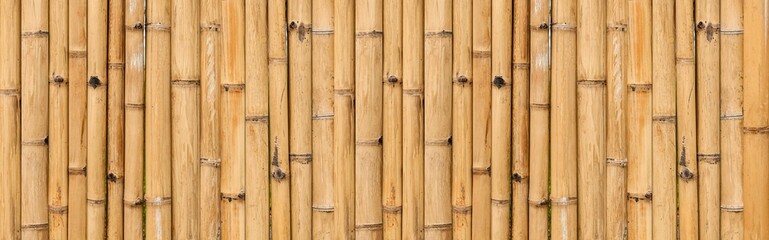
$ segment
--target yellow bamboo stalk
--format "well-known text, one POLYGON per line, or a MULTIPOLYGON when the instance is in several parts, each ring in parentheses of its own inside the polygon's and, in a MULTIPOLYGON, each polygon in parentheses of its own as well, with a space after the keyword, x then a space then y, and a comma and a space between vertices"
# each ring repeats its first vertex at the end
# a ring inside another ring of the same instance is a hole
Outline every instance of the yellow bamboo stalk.
POLYGON ((87 72, 87 0, 70 0, 68 9, 69 53, 69 82, 68 105, 69 116, 68 120, 69 138, 69 167, 68 219, 68 239, 86 239, 87 206, 86 195, 86 171, 87 132, 86 121, 88 77, 87 72))
POLYGON ((354 111, 354 83, 355 75, 354 71, 355 43, 355 1, 351 0, 335 0, 334 15, 335 20, 334 25, 334 108, 334 176, 334 202, 336 203, 335 226, 332 239, 354 239, 355 215, 355 197, 354 193, 355 183, 355 165, 354 134, 353 130, 355 126, 354 111))
POLYGON ((513 153, 512 178, 513 197, 512 202, 512 239, 528 239, 528 226, 529 160, 530 140, 529 107, 529 69, 530 64, 529 39, 529 0, 515 0, 513 4, 513 37, 513 82, 512 99, 513 103, 512 130, 513 153))
POLYGON ((125 149, 125 113, 124 109, 125 97, 124 68, 124 43, 125 39, 124 10, 124 1, 109 1, 108 12, 108 35, 107 78, 111 81, 107 91, 107 135, 107 213, 107 239, 123 239, 123 209, 125 149))
POLYGON ((106 238, 106 223, 107 219, 106 206, 107 194, 106 190, 107 150, 107 86, 108 82, 107 71, 108 40, 107 36, 108 30, 108 0, 88 0, 88 6, 87 17, 88 21, 87 54, 88 75, 87 106, 87 164, 88 168, 87 175, 87 238, 106 238))
MULTIPOLYGON (((383 56, 384 60, 382 80, 384 84, 383 95, 383 147, 383 180, 382 187, 383 221, 384 227, 383 238, 388 239, 401 239, 402 196, 403 139, 402 84, 402 57, 403 23, 402 0, 385 0, 383 12, 384 20, 383 26, 384 34, 383 56)), ((319 26, 316 21, 315 26, 319 26)))
POLYGON ((21 215, 20 163, 21 158, 20 153, 21 146, 20 133, 20 108, 21 54, 21 34, 20 1, 11 0, 0 3, 4 6, 0 10, 0 15, 4 16, 0 21, 0 40, 7 45, 0 50, 0 75, 0 160, 0 171, 4 173, 0 175, 0 207, 0 228, 0 238, 9 239, 20 239, 21 215))
POLYGON ((652 175, 653 188, 652 209, 652 215, 653 239, 676 239, 676 156, 675 141, 676 131, 675 118, 676 114, 675 29, 675 10, 674 1, 666 0, 653 0, 652 5, 652 33, 653 80, 654 90, 652 96, 653 105, 652 110, 652 145, 653 153, 652 158, 654 169, 652 175))
POLYGON ((743 19, 743 0, 720 4, 721 34, 720 54, 721 58, 720 71, 720 94, 722 98, 720 102, 720 126, 721 170, 720 175, 721 181, 720 196, 721 200, 720 207, 720 239, 743 239, 743 168, 743 136, 742 132, 743 124, 743 19))
POLYGON ((146 190, 145 194, 146 204, 146 239, 169 239, 172 235, 172 208, 171 203, 172 185, 171 112, 171 35, 170 31, 171 17, 171 2, 162 0, 147 0, 146 25, 146 102, 147 106, 146 115, 146 132, 145 136, 146 152, 146 190))
POLYGON ((62 10, 67 8, 67 0, 49 1, 50 39, 49 46, 51 50, 49 54, 49 100, 48 107, 50 120, 49 125, 49 138, 48 201, 49 237, 55 239, 67 239, 68 168, 68 85, 69 79, 68 70, 68 11, 62 10))
POLYGON ((698 235, 697 164, 696 158, 697 140, 696 126, 697 122, 695 83, 694 46, 694 3, 690 0, 676 0, 676 64, 677 118, 677 155, 678 167, 679 223, 679 235, 682 240, 698 239, 698 235))
POLYGON ((143 235, 143 224, 144 196, 143 189, 144 185, 145 133, 144 103, 145 73, 144 22, 144 1, 138 0, 125 0, 125 68, 124 83, 125 93, 124 97, 125 103, 125 139, 124 192, 122 201, 124 206, 123 213, 123 238, 128 239, 140 239, 143 235))
POLYGON ((626 33, 627 29, 627 3, 622 0, 608 0, 607 5, 607 39, 606 48, 607 54, 606 58, 607 86, 607 148, 606 159, 607 163, 606 188, 606 239, 621 239, 627 235, 627 210, 626 206, 627 182, 627 157, 626 120, 625 109, 627 100, 626 95, 627 53, 628 49, 626 33))
MULTIPOLYGON (((403 132, 408 134, 403 134, 403 206, 402 239, 424 239, 424 211, 425 207, 424 198, 424 115, 423 103, 424 99, 424 70, 423 66, 424 52, 424 0, 403 1, 403 19, 410 19, 403 22, 403 132)), ((337 34, 341 33, 341 29, 337 28, 337 34)), ((343 127, 337 124, 337 128, 343 127)))
POLYGON ((452 188, 453 228, 453 239, 472 239, 472 221, 473 177, 472 173, 473 163, 473 90, 472 82, 473 76, 473 59, 472 55, 473 43, 473 0, 453 0, 453 15, 453 67, 452 106, 452 164, 451 168, 452 180, 451 184, 452 188))
POLYGON ((512 82, 512 44, 513 40, 512 15, 512 2, 505 0, 492 0, 491 7, 492 30, 491 41, 492 52, 491 57, 492 88, 491 113, 492 117, 491 124, 491 239, 509 238, 510 232, 510 210, 511 188, 510 184, 511 172, 511 126, 512 120, 511 116, 512 104, 511 88, 512 82))
POLYGON ((246 93, 245 100, 246 108, 245 112, 246 120, 245 131, 246 136, 245 191, 250 194, 245 200, 246 239, 269 239, 269 229, 270 205, 269 194, 262 194, 269 192, 269 137, 266 133, 268 132, 268 61, 267 52, 268 48, 267 41, 267 0, 249 0, 244 3, 246 8, 245 31, 246 53, 245 59, 246 93))
MULTIPOLYGON (((530 98, 528 102, 530 110, 530 143, 529 168, 528 227, 529 238, 543 240, 548 239, 549 186, 550 116, 550 58, 549 45, 550 8, 548 0, 532 0, 530 6, 529 25, 530 29, 530 55, 531 61, 530 76, 530 98)), ((478 98, 473 98, 476 103, 478 98)), ((479 83, 484 81, 475 81, 479 83)))
POLYGON ((286 11, 285 0, 269 0, 268 5, 268 31, 269 83, 269 96, 270 136, 271 192, 271 216, 272 226, 271 230, 273 239, 291 239, 291 218, 289 177, 291 176, 289 169, 289 133, 288 129, 289 125, 288 92, 288 83, 286 37, 286 11))

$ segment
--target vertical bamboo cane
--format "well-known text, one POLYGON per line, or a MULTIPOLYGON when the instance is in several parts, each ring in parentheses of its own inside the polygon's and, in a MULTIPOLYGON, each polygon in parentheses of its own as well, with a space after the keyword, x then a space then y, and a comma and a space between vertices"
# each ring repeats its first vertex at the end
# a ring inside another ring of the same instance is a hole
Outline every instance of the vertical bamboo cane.
POLYGON ((744 62, 749 64, 744 65, 744 92, 745 104, 744 108, 745 114, 744 123, 743 150, 744 162, 743 183, 746 187, 744 192, 745 196, 744 235, 745 239, 765 239, 769 237, 769 208, 766 201, 769 197, 769 164, 765 159, 769 154, 769 112, 769 64, 767 45, 769 41, 766 34, 767 24, 766 20, 769 16, 765 10, 768 6, 766 1, 747 0, 744 5, 745 17, 744 42, 745 46, 744 62))
POLYGON ((478 0, 472 3, 472 52, 473 56, 471 81, 473 81, 472 93, 473 129, 472 149, 473 153, 472 174, 472 239, 490 239, 491 219, 491 178, 490 174, 491 160, 491 128, 489 128, 491 121, 491 76, 491 0, 478 0))
POLYGON ((48 21, 49 8, 48 1, 40 0, 36 1, 23 1, 21 7, 21 122, 24 123, 21 133, 21 239, 48 239, 48 206, 47 202, 48 168, 48 97, 49 42, 48 21))
POLYGON ((452 165, 451 169, 452 179, 453 239, 472 239, 472 209, 473 177, 472 173, 473 161, 473 88, 472 84, 473 74, 473 60, 472 56, 473 42, 473 0, 453 0, 453 15, 453 64, 452 109, 452 165))
POLYGON ((0 75, 0 173, 0 214, 0 238, 17 240, 21 238, 19 234, 21 217, 20 166, 20 150, 21 146, 20 133, 20 78, 21 38, 20 34, 21 20, 20 1, 11 0, 1 2, 4 7, 0 8, 0 15, 4 16, 0 21, 0 39, 6 46, 0 49, 0 75))
POLYGON ((69 176, 68 183, 69 187, 68 212, 68 239, 86 239, 86 208, 87 204, 86 197, 86 167, 87 135, 86 121, 88 77, 87 72, 87 0, 70 0, 68 9, 69 49, 69 81, 68 105, 69 153, 69 176))
POLYGON ((108 24, 108 35, 107 78, 111 81, 107 91, 107 145, 107 213, 107 239, 123 239, 123 216, 125 145, 125 119, 124 104, 125 100, 124 67, 124 26, 124 1, 109 1, 108 24))
MULTIPOLYGON (((384 20, 383 26, 384 34, 384 60, 382 81, 384 82, 383 97, 383 149, 383 174, 382 193, 384 234, 384 239, 401 239, 402 187, 402 157, 403 141, 402 122, 403 118, 402 111, 402 42, 403 36, 402 32, 403 24, 402 0, 385 0, 383 12, 384 20)), ((316 21, 315 26, 319 26, 316 21)))
POLYGON ((510 184, 511 172, 511 124, 512 98, 511 94, 512 76, 512 20, 512 3, 507 0, 492 0, 491 6, 492 32, 491 39, 492 53, 491 58, 492 88, 491 113, 492 117, 491 124, 491 168, 491 239, 498 239, 508 238, 510 234, 510 208, 511 188, 510 184))
POLYGON ((245 34, 246 50, 245 60, 246 92, 245 100, 246 108, 246 134, 245 191, 251 194, 245 199, 246 229, 246 239, 269 239, 270 198, 269 194, 263 194, 269 192, 269 168, 268 103, 268 58, 267 53, 268 49, 267 40, 267 0, 249 0, 245 2, 246 11, 245 34))
POLYGON ((549 177, 550 107, 550 57, 549 46, 550 7, 548 0, 532 0, 530 6, 529 25, 530 29, 530 55, 531 59, 530 82, 530 98, 528 102, 531 113, 530 118, 531 123, 530 130, 530 154, 528 210, 528 230, 530 239, 548 240, 549 202, 549 177))
POLYGON ((147 74, 146 99, 147 108, 146 115, 146 129, 145 140, 147 157, 146 162, 146 190, 145 194, 146 204, 146 239, 169 239, 172 235, 172 215, 171 196, 172 192, 171 133, 170 95, 171 91, 171 74, 170 70, 171 52, 171 37, 170 32, 171 14, 171 1, 157 0, 147 0, 146 51, 146 70, 147 74))
POLYGON ((676 0, 676 38, 677 104, 677 150, 679 185, 679 235, 682 240, 698 239, 697 195, 697 170, 696 151, 697 147, 696 126, 696 106, 694 52, 694 30, 693 21, 694 3, 690 0, 676 0))
POLYGON ((514 0, 513 33, 513 86, 512 99, 513 103, 512 130, 513 152, 512 181, 513 185, 512 214, 512 239, 528 239, 528 214, 529 170, 530 130, 529 117, 529 71, 530 67, 529 36, 529 0, 514 0))
POLYGON ((144 110, 145 66, 144 37, 144 1, 138 0, 126 0, 125 5, 125 74, 124 78, 125 96, 125 163, 124 167, 125 175, 124 196, 122 201, 124 205, 123 233, 124 239, 140 239, 143 235, 144 166, 145 152, 144 110))
POLYGON ((285 240, 291 238, 290 193, 289 179, 290 175, 288 146, 289 142, 289 120, 288 97, 287 99, 288 89, 286 35, 286 11, 285 0, 269 0, 268 5, 268 31, 269 83, 269 114, 270 118, 269 131, 270 136, 271 188, 271 217, 272 227, 271 231, 273 239, 285 240))
POLYGON ((199 52, 194 50, 199 49, 199 0, 187 1, 172 0, 171 23, 171 115, 172 165, 173 237, 179 239, 198 239, 200 222, 199 217, 199 212, 190 210, 199 207, 200 171, 199 159, 200 147, 200 106, 200 77, 199 52))
POLYGON ((49 172, 48 193, 49 217, 49 237, 55 239, 67 239, 67 235, 68 171, 68 86, 69 79, 68 70, 68 11, 62 10, 67 8, 67 0, 49 1, 50 35, 50 49, 49 58, 50 62, 49 75, 49 118, 49 172))
POLYGON ((676 109, 675 105, 676 85, 675 79, 676 75, 675 68, 675 10, 674 1, 668 0, 652 0, 652 32, 653 81, 654 89, 652 96, 653 107, 652 114, 652 145, 653 153, 652 158, 654 169, 652 175, 652 191, 654 195, 652 199, 652 215, 653 239, 676 239, 676 178, 675 143, 676 127, 675 123, 676 109))
POLYGON ((404 1, 403 10, 403 18, 410 21, 403 21, 403 47, 404 51, 403 66, 403 132, 408 134, 403 134, 403 208, 402 239, 423 239, 424 223, 424 128, 424 77, 423 73, 424 49, 424 0, 415 0, 413 1, 404 1))
POLYGON ((739 0, 720 5, 721 28, 720 32, 721 36, 720 54, 721 58, 720 73, 720 94, 722 98, 720 102, 720 127, 721 169, 720 176, 722 185, 720 195, 721 200, 720 227, 720 239, 743 239, 743 160, 742 156, 743 140, 742 128, 743 124, 743 35, 743 1, 739 0))
POLYGON ((87 111, 87 164, 88 168, 87 175, 87 238, 106 238, 106 233, 106 181, 107 159, 107 86, 108 82, 107 75, 107 44, 108 0, 89 0, 87 15, 88 22, 87 55, 88 70, 87 111))
POLYGON ((312 136, 312 150, 313 154, 312 179, 313 184, 312 201, 312 235, 313 239, 325 240, 334 239, 333 228, 341 227, 335 221, 335 209, 337 205, 334 199, 335 190, 333 184, 336 177, 334 171, 335 166, 333 148, 335 146, 333 137, 334 129, 334 64, 334 0, 315 0, 312 4, 313 39, 312 48, 312 136))
POLYGON ((577 97, 577 124, 578 200, 578 221, 579 237, 587 239, 604 239, 606 231, 606 166, 606 52, 594 50, 606 48, 606 2, 602 0, 578 0, 577 19, 577 97))
POLYGON ((551 143, 550 148, 552 169, 551 174, 551 202, 552 206, 551 231, 553 239, 577 239, 577 234, 577 156, 577 120, 576 87, 577 83, 576 46, 576 27, 577 17, 576 12, 577 0, 554 0, 552 4, 552 70, 551 74, 553 85, 551 92, 551 102, 553 106, 551 113, 551 143))
POLYGON ((335 18, 334 25, 335 30, 334 39, 334 138, 334 173, 335 177, 334 182, 334 201, 337 205, 335 218, 336 226, 332 235, 334 239, 354 239, 355 213, 355 192, 354 188, 355 174, 354 129, 355 125, 354 112, 354 91, 355 27, 354 23, 355 15, 355 0, 339 0, 335 2, 334 13, 335 18))

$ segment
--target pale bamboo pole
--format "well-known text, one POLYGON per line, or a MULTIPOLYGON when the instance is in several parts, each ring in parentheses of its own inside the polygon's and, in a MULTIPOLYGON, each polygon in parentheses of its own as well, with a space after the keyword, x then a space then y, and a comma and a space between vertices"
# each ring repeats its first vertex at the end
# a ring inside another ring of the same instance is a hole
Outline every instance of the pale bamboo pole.
POLYGON ((189 211, 199 206, 200 174, 199 156, 200 152, 200 79, 199 50, 199 0, 187 1, 180 1, 172 1, 171 19, 171 121, 172 191, 172 197, 173 237, 179 239, 199 239, 199 232, 200 220, 198 211, 189 211))
POLYGON ((355 215, 355 197, 354 193, 355 181, 354 173, 355 169, 354 130, 355 125, 354 102, 354 84, 355 74, 354 70, 355 48, 355 0, 336 0, 334 10, 334 123, 334 133, 333 137, 334 147, 334 183, 335 221, 336 225, 332 234, 332 239, 354 239, 355 215))
POLYGON ((720 33, 721 37, 720 54, 721 58, 720 71, 720 94, 722 98, 720 102, 720 127, 721 169, 720 176, 721 180, 720 205, 720 239, 743 239, 743 174, 743 136, 742 132, 743 124, 743 11, 743 0, 738 0, 722 4, 720 10, 721 26, 720 33))
POLYGON ((473 127, 472 132, 473 136, 472 143, 472 211, 472 239, 490 239, 491 219, 491 177, 490 173, 491 161, 491 130, 490 126, 491 118, 491 80, 491 0, 475 0, 472 4, 472 76, 468 77, 472 83, 472 119, 473 127))
POLYGON ((585 239, 606 239, 606 188, 607 184, 606 171, 606 96, 606 52, 594 50, 606 48, 606 0, 578 0, 577 9, 577 93, 577 150, 578 194, 578 221, 579 237, 585 239))
POLYGON ((453 0, 453 11, 453 73, 451 77, 453 82, 452 91, 452 158, 451 175, 453 219, 453 239, 472 239, 472 221, 473 177, 472 173, 473 163, 473 64, 472 52, 473 46, 473 0, 453 0))
POLYGON ((512 187, 513 191, 512 206, 512 239, 528 239, 529 171, 530 132, 529 87, 530 56, 529 35, 529 0, 514 0, 513 5, 514 12, 513 19, 513 67, 512 83, 513 87, 512 94, 512 109, 513 113, 512 120, 512 140, 513 144, 512 153, 512 187))
MULTIPOLYGON (((410 19, 403 22, 403 132, 408 134, 403 135, 403 206, 402 239, 424 239, 424 211, 425 207, 424 196, 424 111, 423 107, 424 97, 424 68, 423 64, 424 58, 424 0, 403 1, 403 19, 410 19)), ((337 129, 343 127, 337 125, 337 129)))
POLYGON ((677 144, 678 180, 678 212, 679 218, 678 223, 680 240, 698 239, 697 160, 696 162, 697 137, 696 132, 697 122, 695 82, 694 47, 694 4, 692 0, 676 0, 676 78, 677 144))
POLYGON ((653 194, 652 203, 652 215, 653 239, 676 239, 676 209, 677 205, 676 196, 676 126, 676 108, 675 35, 675 2, 670 0, 652 0, 652 33, 653 80, 654 90, 652 96, 652 147, 653 151, 652 158, 654 169, 652 175, 652 190, 653 194))
POLYGON ((507 238, 510 234, 510 210, 511 188, 510 182, 512 165, 511 160, 511 152, 512 94, 511 90, 512 80, 512 53, 513 33, 512 2, 505 0, 492 0, 491 7, 492 30, 491 41, 491 71, 492 75, 491 110, 491 193, 491 239, 500 239, 507 238))
MULTIPOLYGON (((382 185, 383 223, 384 227, 383 234, 384 239, 401 239, 402 227, 402 197, 403 139, 402 82, 402 57, 403 23, 402 0, 384 0, 383 11, 384 21, 383 25, 384 37, 383 49, 384 53, 382 82, 384 83, 383 96, 383 181, 382 185)), ((315 26, 319 26, 316 21, 315 26)))
POLYGON ((767 24, 766 20, 769 16, 765 10, 768 6, 766 1, 746 0, 744 7, 744 19, 745 23, 744 34, 744 63, 749 63, 744 66, 744 124, 743 146, 744 168, 743 177, 745 205, 744 212, 744 239, 764 239, 769 238, 769 211, 769 206, 766 201, 769 197, 769 162, 765 161, 769 153, 769 107, 769 64, 767 43, 769 44, 766 33, 767 24))
POLYGON ((108 1, 108 35, 107 78, 111 81, 107 90, 107 160, 107 230, 107 239, 123 239, 123 217, 125 146, 125 113, 124 109, 125 101, 124 66, 125 61, 124 54, 125 31, 124 16, 124 1, 108 1))
POLYGON ((528 239, 546 240, 549 236, 548 225, 549 199, 550 119, 550 46, 549 41, 550 9, 549 0, 531 0, 530 5, 529 25, 530 31, 530 98, 528 102, 530 110, 530 134, 529 173, 528 220, 528 239))
POLYGON ((69 74, 69 88, 68 99, 69 103, 68 110, 69 150, 68 183, 69 187, 68 208, 68 239, 86 239, 86 233, 87 208, 86 193, 86 170, 87 132, 86 121, 88 77, 87 72, 87 0, 69 0, 68 15, 69 47, 68 60, 69 74))
POLYGON ((577 6, 577 0, 554 0, 552 4, 552 64, 551 76, 552 80, 551 100, 552 108, 550 114, 550 130, 551 182, 551 233, 553 239, 577 239, 577 196, 577 106, 576 102, 577 72, 577 39, 576 30, 577 16, 576 12, 577 6))
POLYGON ((49 228, 47 194, 48 178, 48 126, 49 114, 48 110, 49 38, 49 6, 48 1, 42 0, 23 1, 21 5, 21 118, 22 125, 21 134, 21 239, 48 239, 49 228))
POLYGON ((140 239, 143 235, 144 188, 145 130, 145 120, 144 116, 145 104, 145 70, 144 25, 144 0, 125 0, 125 73, 124 77, 125 99, 125 160, 124 171, 125 175, 123 201, 123 238, 128 239, 140 239))
POLYGON ((341 226, 335 222, 337 204, 334 200, 334 179, 341 177, 333 173, 336 165, 334 158, 334 97, 334 0, 314 0, 312 6, 313 38, 312 53, 312 146, 313 157, 312 176, 312 238, 321 240, 334 239, 333 230, 341 226))
POLYGON ((271 176, 271 232, 273 239, 285 240, 291 238, 291 227, 290 190, 289 179, 290 175, 289 166, 289 135, 288 82, 286 38, 287 33, 286 18, 286 8, 284 0, 269 0, 268 5, 268 19, 269 95, 269 112, 270 120, 269 129, 271 176))
POLYGON ((169 239, 172 235, 172 195, 171 128, 171 36, 170 30, 171 18, 171 1, 159 0, 148 0, 146 14, 146 97, 146 132, 145 136, 146 152, 146 178, 145 187, 146 215, 145 228, 146 239, 169 239))
POLYGON ((0 41, 7 45, 0 49, 0 75, 0 169, 3 173, 0 177, 0 214, 0 238, 13 240, 20 239, 19 235, 21 218, 20 165, 20 150, 21 146, 20 133, 20 80, 21 36, 20 1, 2 1, 3 8, 0 8, 0 15, 4 16, 0 21, 0 41))
POLYGON ((269 239, 269 231, 270 203, 269 194, 263 194, 269 192, 269 169, 268 102, 268 83, 267 6, 267 0, 249 0, 244 3, 246 8, 245 17, 245 40, 246 44, 245 67, 246 84, 245 97, 245 129, 246 133, 245 191, 249 194, 245 201, 246 227, 245 239, 269 239))
POLYGON ((67 0, 49 1, 50 39, 49 46, 51 50, 49 54, 49 85, 48 89, 49 97, 49 138, 48 201, 49 237, 53 239, 67 239, 68 167, 68 85, 69 79, 68 70, 68 11, 62 10, 67 8, 67 0))
POLYGON ((107 87, 108 83, 107 74, 108 37, 108 0, 88 0, 87 17, 88 21, 87 52, 88 77, 87 104, 87 167, 87 238, 106 238, 106 223, 107 219, 106 206, 107 194, 106 190, 107 150, 107 87))

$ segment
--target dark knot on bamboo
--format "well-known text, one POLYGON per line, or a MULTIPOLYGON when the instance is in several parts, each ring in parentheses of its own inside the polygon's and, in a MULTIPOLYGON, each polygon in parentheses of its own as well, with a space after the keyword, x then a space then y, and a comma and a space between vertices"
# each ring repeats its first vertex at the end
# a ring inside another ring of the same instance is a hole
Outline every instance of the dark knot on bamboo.
POLYGON ((107 175, 107 180, 110 182, 115 183, 122 179, 122 177, 113 172, 109 172, 107 175))
POLYGON ((52 82, 56 84, 61 84, 65 82, 65 79, 60 75, 55 75, 54 77, 53 75, 52 82))
POLYGON ((516 172, 512 174, 512 180, 517 183, 521 183, 525 181, 527 178, 527 177, 520 173, 516 172))
POLYGON ((652 200, 652 192, 645 192, 647 193, 639 194, 629 193, 627 194, 627 198, 631 200, 636 202, 643 201, 647 201, 652 200))
POLYGON ((228 202, 243 200, 245 200, 246 195, 247 194, 243 191, 240 192, 235 194, 221 193, 221 197, 222 199, 227 201, 228 202))
POLYGON ((492 83, 495 87, 499 89, 500 88, 506 85, 506 80, 501 76, 495 76, 492 82, 492 83))
POLYGON ((459 83, 461 85, 467 84, 469 81, 469 80, 466 75, 459 74, 456 78, 456 83, 459 83))
POLYGON ((387 83, 394 84, 396 84, 400 82, 398 77, 394 75, 388 75, 386 79, 387 83))
POLYGON ((710 41, 714 40, 715 36, 714 35, 720 32, 720 25, 718 24, 714 24, 711 22, 704 21, 700 21, 697 25, 697 31, 704 31, 706 38, 706 39, 709 43, 710 41))
POLYGON ((688 168, 684 167, 679 174, 679 177, 686 182, 687 182, 694 179, 695 178, 695 174, 688 168))
POLYGON ((102 85, 102 81, 96 76, 92 76, 89 78, 88 85, 91 86, 92 88, 96 88, 102 85))

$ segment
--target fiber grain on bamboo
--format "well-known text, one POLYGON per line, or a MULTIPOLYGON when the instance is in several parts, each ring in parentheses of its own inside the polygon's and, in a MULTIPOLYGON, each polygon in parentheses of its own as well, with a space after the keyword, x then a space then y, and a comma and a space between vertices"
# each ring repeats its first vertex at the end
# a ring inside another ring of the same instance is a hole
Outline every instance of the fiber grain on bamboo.
MULTIPOLYGON (((402 32, 403 24, 402 0, 384 0, 383 9, 384 23, 383 21, 384 38, 383 53, 384 53, 382 82, 384 83, 383 90, 383 143, 383 181, 382 185, 383 221, 384 227, 383 238, 388 239, 401 239, 402 193, 402 158, 403 141, 402 108, 402 42, 403 36, 402 32)), ((318 21, 314 25, 318 28, 318 21)))
POLYGON ((354 71, 355 45, 355 5, 353 0, 340 0, 335 2, 334 15, 335 20, 334 25, 335 30, 334 39, 334 144, 334 175, 338 177, 334 181, 334 200, 337 204, 335 219, 336 225, 332 235, 334 239, 354 239, 355 215, 355 197, 354 193, 355 183, 355 151, 355 145, 354 129, 355 125, 354 104, 354 85, 355 75, 354 71))
POLYGON ((491 204, 491 239, 500 239, 507 238, 510 234, 510 210, 511 188, 510 184, 511 170, 511 152, 512 94, 511 90, 512 82, 512 45, 513 39, 512 14, 512 2, 505 0, 492 0, 491 7, 492 30, 491 39, 491 72, 493 77, 489 79, 492 83, 491 98, 491 113, 492 117, 491 124, 491 204))
POLYGON ((472 143, 472 197, 472 239, 490 239, 491 203, 491 178, 490 174, 491 160, 491 80, 491 0, 477 0, 472 2, 472 76, 467 78, 472 80, 472 119, 473 127, 472 132, 473 136, 472 143))
MULTIPOLYGON (((68 12, 61 10, 67 8, 67 0, 55 0, 48 3, 52 5, 49 12, 50 22, 50 49, 49 58, 50 62, 49 69, 49 85, 48 89, 49 97, 48 107, 50 120, 49 125, 49 146, 48 191, 49 237, 53 239, 67 239, 68 169, 68 85, 69 79, 68 70, 68 32, 67 27, 68 12)), ((121 210, 123 205, 118 204, 121 210)), ((122 201, 122 189, 120 197, 122 201)))
POLYGON ((15 0, 1 2, 4 7, 0 8, 0 23, 0 41, 6 44, 0 51, 0 77, 0 171, 4 173, 0 177, 0 207, 0 228, 0 238, 9 239, 20 239, 19 233, 21 225, 21 195, 20 191, 21 181, 20 177, 21 159, 20 153, 21 145, 20 132, 21 126, 20 115, 21 53, 20 49, 21 45, 21 17, 20 1, 15 0))
POLYGON ((107 214, 107 239, 123 239, 123 208, 125 147, 125 122, 124 97, 125 93, 124 72, 124 46, 125 39, 124 12, 124 0, 108 1, 109 7, 108 18, 108 35, 107 78, 111 81, 107 90, 107 145, 107 214))
POLYGON ((606 59, 607 81, 607 155, 606 205, 606 239, 621 239, 626 235, 627 225, 627 210, 626 205, 627 187, 626 183, 627 159, 626 119, 625 110, 626 103, 627 59, 627 39, 626 35, 627 27, 627 3, 622 0, 608 0, 607 5, 607 40, 606 47, 607 55, 606 59))
POLYGON ((473 60, 472 56, 473 38, 473 24, 472 20, 473 14, 473 0, 455 0, 453 8, 453 74, 450 76, 453 82, 452 91, 452 158, 451 175, 453 219, 453 239, 472 239, 472 209, 473 177, 472 173, 473 157, 473 90, 472 86, 473 72, 473 60))
POLYGON ((529 174, 528 219, 528 226, 529 238, 542 240, 548 239, 549 185, 549 165, 550 117, 549 113, 550 105, 550 56, 549 47, 550 11, 549 2, 545 0, 536 0, 531 2, 529 22, 530 34, 530 54, 531 58, 530 79, 530 98, 529 102, 531 129, 529 142, 531 147, 529 158, 530 163, 529 174))
POLYGON ((87 50, 88 80, 87 101, 87 164, 88 168, 87 175, 87 239, 104 238, 106 234, 106 202, 107 194, 106 190, 107 150, 107 88, 108 82, 107 75, 108 35, 108 0, 88 0, 87 17, 88 21, 87 50))
POLYGON ((529 152, 530 146, 529 141, 530 137, 529 118, 529 69, 530 64, 529 39, 529 0, 515 0, 513 4, 514 13, 513 32, 513 54, 512 109, 513 113, 512 120, 512 140, 513 144, 512 153, 512 183, 513 187, 512 206, 512 233, 513 239, 528 239, 528 230, 529 152))
POLYGON ((268 5, 268 34, 269 80, 269 112, 270 120, 269 129, 271 176, 271 233, 274 239, 291 239, 291 228, 290 189, 289 180, 291 176, 289 168, 289 123, 288 88, 288 80, 286 38, 286 7, 283 0, 269 0, 268 5))
POLYGON ((70 0, 68 9, 69 49, 68 55, 69 75, 68 110, 69 150, 68 183, 69 187, 68 200, 68 239, 86 239, 86 205, 86 170, 87 132, 86 121, 88 77, 87 72, 87 0, 70 0))

